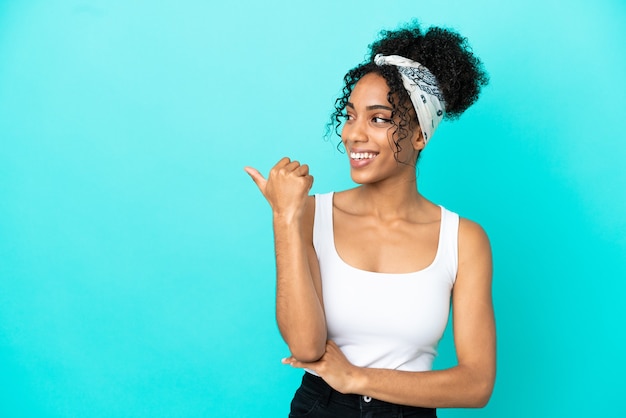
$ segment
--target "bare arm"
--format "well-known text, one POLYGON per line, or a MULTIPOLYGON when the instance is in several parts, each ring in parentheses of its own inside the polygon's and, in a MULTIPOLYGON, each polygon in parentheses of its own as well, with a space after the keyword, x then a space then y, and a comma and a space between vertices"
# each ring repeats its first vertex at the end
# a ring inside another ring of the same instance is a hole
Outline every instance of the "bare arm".
POLYGON ((327 343, 326 353, 320 361, 310 364, 288 361, 296 367, 308 367, 315 371, 337 390, 344 393, 355 393, 395 403, 425 407, 483 407, 491 396, 495 379, 495 325, 491 293, 492 260, 490 246, 486 234, 476 223, 462 219, 459 232, 459 268, 453 292, 453 313, 455 346, 457 351, 458 365, 442 371, 410 372, 382 369, 361 368, 351 365, 332 341, 327 343))
POLYGON ((257 170, 250 168, 246 169, 272 207, 277 273, 276 314, 279 329, 293 356, 299 360, 307 362, 317 361, 324 354, 327 335, 321 292, 321 285, 318 262, 312 242, 312 231, 314 212, 314 198, 307 195, 314 179, 308 174, 308 167, 283 157, 271 171, 266 181, 257 170))

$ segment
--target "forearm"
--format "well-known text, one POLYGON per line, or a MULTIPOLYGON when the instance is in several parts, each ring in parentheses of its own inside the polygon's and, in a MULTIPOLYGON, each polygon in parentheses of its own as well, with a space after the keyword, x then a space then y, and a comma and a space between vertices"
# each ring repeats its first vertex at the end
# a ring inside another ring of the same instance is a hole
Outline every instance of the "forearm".
POLYGON ((437 371, 417 372, 410 372, 382 369, 359 368, 354 381, 354 392, 363 395, 393 403, 416 406, 436 408, 453 407, 482 407, 486 405, 493 389, 494 374, 475 368, 460 365, 449 369, 437 371))
POLYGON ((301 223, 296 219, 274 215, 274 228, 277 275, 276 313, 279 329, 293 356, 304 361, 314 361, 321 357, 324 353, 327 336, 325 318, 320 294, 314 283, 310 266, 308 261, 307 248, 304 241, 301 223))

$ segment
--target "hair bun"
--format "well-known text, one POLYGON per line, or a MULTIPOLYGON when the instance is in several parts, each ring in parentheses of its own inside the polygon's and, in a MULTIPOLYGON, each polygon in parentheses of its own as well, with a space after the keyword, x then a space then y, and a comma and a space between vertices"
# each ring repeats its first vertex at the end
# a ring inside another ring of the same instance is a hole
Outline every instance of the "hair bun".
POLYGON ((370 45, 371 57, 372 61, 377 54, 390 55, 400 55, 420 63, 427 67, 436 77, 446 103, 446 118, 453 119, 459 116, 478 99, 481 88, 488 83, 488 75, 484 70, 481 62, 473 53, 466 39, 453 30, 437 27, 431 27, 424 33, 417 22, 413 21, 408 25, 392 31, 384 30, 379 33, 379 39, 370 45))

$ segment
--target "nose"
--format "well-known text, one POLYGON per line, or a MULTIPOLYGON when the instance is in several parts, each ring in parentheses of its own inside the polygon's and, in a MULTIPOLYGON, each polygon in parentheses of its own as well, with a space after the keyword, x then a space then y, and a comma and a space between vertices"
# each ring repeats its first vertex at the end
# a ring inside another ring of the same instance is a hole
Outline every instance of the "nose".
POLYGON ((354 119, 350 121, 345 123, 342 129, 342 140, 345 144, 352 143, 367 142, 368 138, 365 123, 358 119, 354 119))

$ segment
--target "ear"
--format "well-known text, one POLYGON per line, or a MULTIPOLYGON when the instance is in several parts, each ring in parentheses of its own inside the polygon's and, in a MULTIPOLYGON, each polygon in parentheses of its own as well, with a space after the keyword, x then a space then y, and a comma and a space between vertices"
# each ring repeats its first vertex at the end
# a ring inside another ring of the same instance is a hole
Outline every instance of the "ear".
POLYGON ((418 126, 414 129, 413 134, 411 140, 412 145, 415 150, 420 151, 425 147, 425 143, 423 134, 420 126, 418 126))

